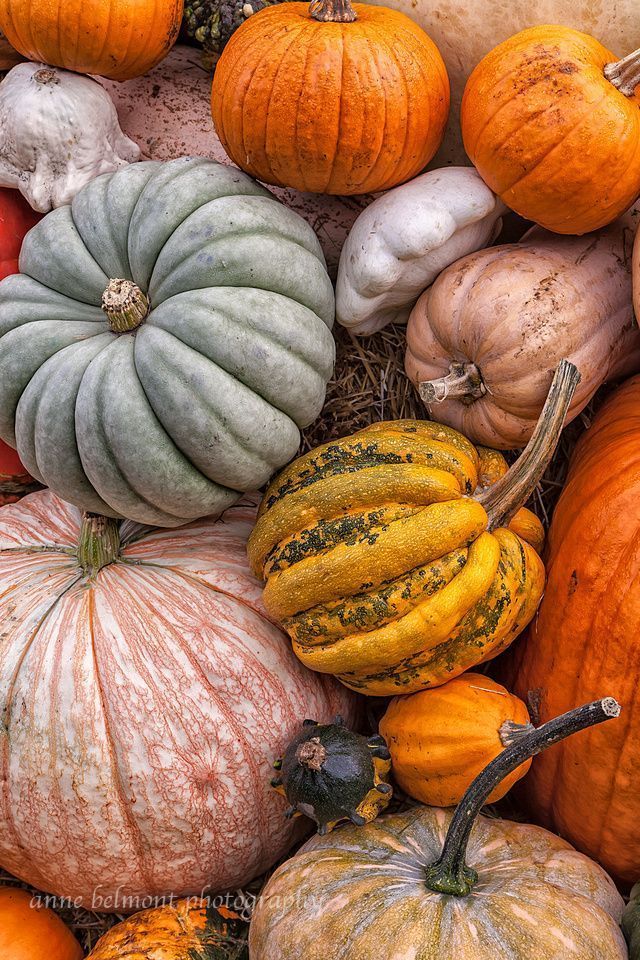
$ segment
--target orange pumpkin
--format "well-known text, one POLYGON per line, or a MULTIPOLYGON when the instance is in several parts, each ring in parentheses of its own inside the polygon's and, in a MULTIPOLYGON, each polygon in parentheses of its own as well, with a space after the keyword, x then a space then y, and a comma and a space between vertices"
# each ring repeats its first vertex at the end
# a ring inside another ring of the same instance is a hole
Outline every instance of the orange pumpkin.
POLYGON ((81 960, 84 954, 79 944, 71 932, 54 912, 45 906, 38 905, 37 899, 25 890, 11 887, 0 887, 0 957, 4 960, 81 960))
POLYGON ((173 46, 179 31, 183 8, 183 0, 4 0, 0 5, 0 29, 13 47, 29 59, 83 73, 100 75, 117 80, 125 80, 142 75, 162 60, 173 46))
POLYGON ((621 214, 640 195, 640 97, 636 88, 640 81, 640 51, 620 61, 594 38, 563 26, 541 26, 527 29, 499 45, 480 62, 468 80, 463 97, 461 119, 465 150, 487 184, 513 211, 559 234, 584 234, 607 224, 621 214))
POLYGON ((442 140, 449 110, 449 80, 440 53, 426 33, 405 15, 389 9, 341 0, 319 0, 310 7, 298 2, 273 5, 250 17, 234 34, 216 66, 212 94, 212 110, 216 131, 226 151, 236 164, 263 182, 318 193, 348 195, 385 190, 414 176, 429 162, 442 140))
POLYGON ((567 483, 557 506, 549 534, 546 593, 529 635, 517 645, 500 672, 515 691, 529 702, 543 722, 577 700, 607 688, 624 706, 622 721, 603 732, 594 729, 575 738, 570 747, 563 744, 537 759, 523 787, 523 798, 538 822, 555 829, 581 850, 599 860, 612 874, 628 882, 638 880, 640 865, 640 641, 637 630, 640 619, 640 376, 627 381, 607 402, 579 444, 570 467, 567 483))
MULTIPOLYGON (((484 675, 468 672, 439 687, 393 699, 380 723, 380 732, 388 744, 395 779, 402 789, 412 797, 433 806, 447 807, 459 803, 474 778, 518 736, 531 731, 528 712, 524 703, 499 684, 484 675)), ((525 763, 509 773, 489 796, 486 802, 491 803, 501 799, 515 783, 527 773, 532 762, 529 758, 525 763)))

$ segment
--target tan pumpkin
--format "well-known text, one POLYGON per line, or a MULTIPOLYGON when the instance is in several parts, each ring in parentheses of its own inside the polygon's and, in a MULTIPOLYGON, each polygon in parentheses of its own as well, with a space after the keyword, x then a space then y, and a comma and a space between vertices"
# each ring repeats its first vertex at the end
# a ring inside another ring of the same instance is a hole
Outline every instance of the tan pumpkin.
MULTIPOLYGON (((388 746, 391 757, 394 778, 403 790, 412 797, 432 806, 448 807, 458 803, 475 777, 517 737, 532 730, 526 705, 504 687, 488 677, 469 671, 439 687, 393 699, 380 722, 380 731, 388 746)), ((486 800, 490 803, 500 800, 529 769, 532 761, 528 760, 503 779, 486 800)))
POLYGON ((541 410, 557 363, 566 356, 580 369, 581 379, 568 412, 568 421, 578 416, 603 382, 640 370, 640 333, 632 311, 631 255, 636 218, 633 210, 606 229, 584 237, 559 237, 540 228, 531 229, 519 243, 502 245, 472 253, 448 267, 418 301, 410 317, 407 333, 406 372, 421 394, 433 418, 459 430, 475 442, 504 449, 523 446, 529 440, 541 410))
POLYGON ((581 707, 522 737, 493 761, 475 780, 454 813, 422 805, 360 827, 348 826, 312 840, 271 876, 257 903, 250 929, 251 960, 444 960, 628 960, 626 947, 618 925, 624 904, 612 881, 596 863, 577 853, 565 841, 537 827, 478 816, 481 807, 503 777, 535 753, 575 731, 618 715, 620 708, 613 699, 581 707))

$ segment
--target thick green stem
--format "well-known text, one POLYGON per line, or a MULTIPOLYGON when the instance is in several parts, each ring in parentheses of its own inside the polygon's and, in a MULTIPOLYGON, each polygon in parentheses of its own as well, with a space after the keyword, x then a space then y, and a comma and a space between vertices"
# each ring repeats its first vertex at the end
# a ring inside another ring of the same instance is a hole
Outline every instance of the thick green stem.
POLYGON ((77 552, 78 561, 85 575, 89 578, 94 578, 102 568, 116 560, 120 553, 120 521, 97 514, 86 512, 83 516, 77 552))
POLYGON ((479 368, 473 363, 452 363, 446 376, 429 381, 423 381, 418 384, 418 388, 421 399, 427 404, 438 403, 455 398, 464 404, 470 404, 479 399, 487 393, 479 368))
POLYGON ((624 58, 616 62, 607 64, 604 68, 604 75, 621 93, 628 97, 632 97, 640 83, 640 50, 636 50, 624 58))
POLYGON ((515 739, 512 743, 478 775, 466 792, 456 809, 450 824, 440 858, 426 869, 425 883, 431 891, 457 896, 467 896, 478 879, 477 872, 466 864, 467 845, 475 821, 487 799, 505 777, 531 757, 575 733, 597 724, 619 716, 621 708, 614 698, 605 698, 570 711, 515 739))
POLYGON ((312 18, 321 22, 328 22, 347 23, 357 21, 357 15, 351 4, 350 0, 312 0, 309 8, 312 18))
POLYGON ((149 313, 150 307, 148 299, 136 284, 129 280, 123 279, 112 279, 103 294, 102 301, 102 309, 106 313, 111 329, 117 333, 126 333, 136 328, 145 320, 149 313))
POLYGON ((554 453, 574 394, 580 379, 580 374, 575 365, 563 359, 556 369, 547 398, 531 439, 518 459, 496 483, 481 491, 477 496, 478 501, 483 505, 489 517, 489 529, 506 526, 517 512, 529 499, 543 475, 554 453))

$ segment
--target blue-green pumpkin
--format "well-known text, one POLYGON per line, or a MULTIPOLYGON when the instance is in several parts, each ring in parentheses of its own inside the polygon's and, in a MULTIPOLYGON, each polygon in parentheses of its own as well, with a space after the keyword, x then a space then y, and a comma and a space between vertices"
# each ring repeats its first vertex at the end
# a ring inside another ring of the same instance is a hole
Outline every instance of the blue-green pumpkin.
POLYGON ((322 406, 335 355, 333 336, 334 298, 321 247, 310 226, 249 177, 235 169, 200 158, 185 158, 166 163, 142 162, 92 180, 69 205, 50 212, 24 239, 19 274, 0 282, 0 437, 16 448, 30 473, 65 499, 88 511, 164 526, 178 526, 200 516, 219 514, 245 491, 258 487, 297 453, 300 429, 315 420, 322 406))

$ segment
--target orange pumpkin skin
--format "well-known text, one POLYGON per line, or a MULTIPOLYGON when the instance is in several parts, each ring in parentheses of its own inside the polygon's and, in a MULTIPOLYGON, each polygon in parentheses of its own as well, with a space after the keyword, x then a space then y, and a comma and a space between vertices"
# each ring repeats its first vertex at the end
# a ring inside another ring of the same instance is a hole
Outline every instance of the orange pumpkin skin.
POLYGON ((250 17, 234 34, 217 64, 212 91, 212 113, 217 133, 230 158, 248 173, 267 183, 318 193, 349 195, 385 190, 413 177, 425 167, 442 141, 449 110, 449 80, 440 53, 427 34, 405 15, 385 8, 354 4, 358 19, 353 23, 319 22, 311 18, 306 4, 295 2, 271 6, 250 17))
POLYGON ((565 489, 556 508, 549 535, 546 593, 535 622, 501 667, 500 675, 525 700, 529 694, 541 722, 607 688, 623 706, 620 722, 605 730, 592 729, 573 738, 569 747, 562 743, 537 758, 521 792, 536 820, 557 830, 580 850, 599 860, 608 871, 623 881, 636 881, 640 863, 640 647, 638 628, 640 613, 640 377, 634 377, 620 387, 599 413, 576 450, 565 489))
POLYGON ((33 903, 31 894, 24 890, 11 887, 0 887, 0 957, 4 960, 81 960, 84 954, 78 942, 59 917, 51 909, 33 903))
MULTIPOLYGON (((524 703, 499 684, 484 675, 468 672, 441 686, 392 700, 380 723, 380 732, 385 739, 391 754, 393 775, 400 787, 412 797, 432 806, 448 807, 458 803, 473 780, 510 743, 513 723, 527 729, 529 714, 524 703)), ((528 760, 505 778, 490 795, 487 802, 492 803, 502 798, 515 783, 527 773, 532 763, 528 760)))
POLYGON ((183 8, 183 0, 4 0, 0 6, 0 29, 13 47, 29 59, 46 63, 81 73, 96 74, 116 80, 127 80, 144 74, 166 56, 178 36, 183 8))
POLYGON ((640 100, 638 92, 627 98, 604 75, 604 66, 619 59, 590 36, 563 26, 540 26, 524 30, 498 46, 479 63, 468 80, 462 101, 461 120, 465 150, 487 184, 512 210, 550 230, 564 234, 584 234, 607 224, 627 209, 640 193, 640 100))

